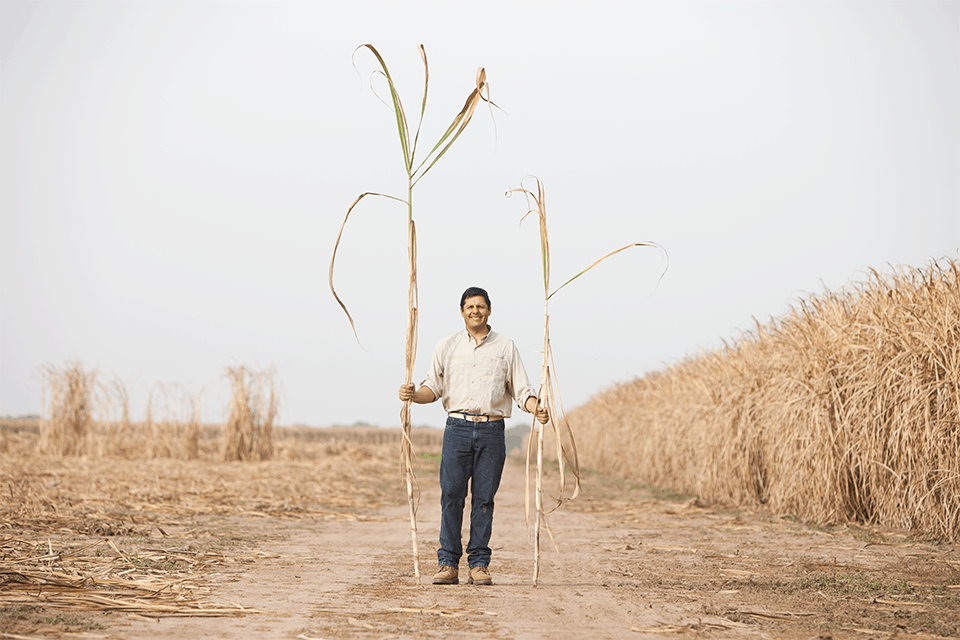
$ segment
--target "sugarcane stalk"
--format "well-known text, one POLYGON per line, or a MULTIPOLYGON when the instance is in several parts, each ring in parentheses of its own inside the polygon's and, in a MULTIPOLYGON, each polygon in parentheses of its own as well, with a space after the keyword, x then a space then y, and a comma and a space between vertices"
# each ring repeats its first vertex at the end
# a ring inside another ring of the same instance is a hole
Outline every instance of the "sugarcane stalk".
MULTIPOLYGON (((553 418, 548 390, 549 372, 549 299, 545 294, 544 307, 544 325, 543 354, 541 370, 541 385, 538 397, 538 403, 547 408, 550 419, 547 424, 541 424, 537 439, 536 504, 536 518, 534 536, 534 560, 533 585, 537 587, 539 576, 540 546, 540 527, 543 516, 542 491, 543 461, 544 433, 548 424, 552 424, 553 418)), ((545 280, 545 292, 549 289, 549 270, 547 269, 545 280)), ((561 471, 564 463, 561 459, 561 471)))
MULTIPOLYGON (((489 98, 489 92, 484 69, 478 68, 474 88, 449 126, 418 165, 415 160, 418 139, 425 111, 429 84, 429 71, 425 49, 421 44, 418 48, 424 68, 423 96, 416 130, 412 136, 400 98, 386 64, 379 52, 371 44, 363 44, 355 50, 367 49, 378 61, 380 69, 373 74, 384 77, 390 90, 391 105, 395 116, 408 184, 406 200, 380 193, 366 192, 360 195, 349 208, 339 231, 334 247, 329 270, 329 285, 334 297, 345 313, 359 343, 356 326, 346 306, 337 294, 334 287, 334 263, 345 225, 355 207, 367 196, 384 197, 407 204, 408 219, 408 311, 405 350, 404 385, 412 383, 417 344, 417 303, 416 230, 412 208, 413 188, 419 181, 449 149, 469 123, 477 106, 483 101, 494 107, 489 98)), ((413 468, 413 452, 411 434, 411 400, 402 402, 400 414, 402 431, 401 460, 408 498, 416 584, 420 584, 419 550, 416 518, 417 502, 416 479, 413 468)))
POLYGON ((537 460, 535 500, 536 516, 534 528, 534 555, 533 586, 538 586, 540 563, 540 535, 541 523, 543 515, 542 494, 543 448, 544 444, 544 432, 547 425, 540 425, 537 437, 537 460))
MULTIPOLYGON (((534 526, 534 558, 533 585, 538 586, 540 551, 540 533, 541 523, 546 524, 542 498, 544 432, 548 424, 554 431, 560 478, 559 496, 557 504, 551 511, 559 507, 566 499, 564 495, 566 483, 565 466, 569 462, 575 479, 575 484, 571 500, 578 496, 581 488, 578 457, 573 431, 563 415, 562 401, 554 402, 555 370, 551 373, 552 353, 549 336, 549 301, 552 296, 576 279, 606 259, 631 247, 655 247, 666 253, 658 244, 649 242, 632 243, 610 252, 575 275, 555 290, 550 292, 550 250, 546 219, 545 192, 539 179, 534 178, 536 182, 536 193, 523 187, 508 190, 506 196, 519 191, 535 204, 521 219, 525 219, 527 215, 534 214, 538 217, 539 226, 544 292, 544 335, 542 355, 541 384, 537 402, 548 409, 549 421, 541 426, 537 435, 537 458, 535 500, 536 518, 534 526), (564 427, 570 444, 571 455, 567 454, 562 441, 561 422, 564 427), (560 406, 559 424, 555 409, 560 406)), ((525 490, 525 514, 529 514, 529 482, 533 432, 537 422, 535 418, 531 430, 531 441, 527 448, 525 490)), ((527 515, 527 524, 529 532, 529 516, 527 515)), ((558 401, 560 397, 558 389, 556 395, 558 401)))
MULTIPOLYGON (((417 338, 417 312, 418 314, 416 259, 416 241, 415 224, 412 213, 412 180, 408 187, 408 308, 405 353, 405 383, 412 382, 413 373, 416 356, 417 338)), ((421 585, 418 536, 416 517, 416 502, 414 494, 414 482, 412 441, 411 432, 411 401, 405 401, 401 410, 401 424, 403 435, 403 443, 401 449, 405 475, 411 529, 415 584, 421 585)))

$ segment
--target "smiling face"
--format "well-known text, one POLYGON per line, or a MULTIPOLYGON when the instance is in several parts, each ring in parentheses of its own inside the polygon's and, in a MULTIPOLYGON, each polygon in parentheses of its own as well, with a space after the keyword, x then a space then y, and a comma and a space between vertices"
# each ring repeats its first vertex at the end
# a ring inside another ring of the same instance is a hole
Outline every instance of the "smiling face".
POLYGON ((464 319, 467 330, 474 334, 485 334, 488 320, 491 314, 491 310, 484 297, 479 295, 466 298, 461 309, 461 314, 464 319))

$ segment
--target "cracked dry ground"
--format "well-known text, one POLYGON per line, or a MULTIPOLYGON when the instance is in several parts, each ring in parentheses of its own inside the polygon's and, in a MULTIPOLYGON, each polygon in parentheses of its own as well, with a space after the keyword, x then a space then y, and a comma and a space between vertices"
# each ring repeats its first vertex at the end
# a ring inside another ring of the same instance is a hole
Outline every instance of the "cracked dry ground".
POLYGON ((960 547, 923 541, 905 533, 873 531, 852 526, 826 529, 808 527, 785 518, 699 506, 695 500, 661 495, 593 474, 584 476, 584 494, 548 517, 559 553, 544 532, 539 586, 532 587, 532 545, 524 519, 524 472, 522 460, 510 458, 497 500, 491 570, 495 583, 492 587, 432 585, 439 515, 435 466, 419 471, 422 494, 418 519, 423 585, 415 586, 406 503, 382 509, 371 519, 351 521, 295 521, 261 518, 230 521, 264 559, 216 578, 211 596, 259 611, 240 617, 151 619, 113 615, 99 619, 105 628, 87 636, 134 639, 197 638, 436 638, 497 639, 572 638, 919 638, 960 637, 960 547))

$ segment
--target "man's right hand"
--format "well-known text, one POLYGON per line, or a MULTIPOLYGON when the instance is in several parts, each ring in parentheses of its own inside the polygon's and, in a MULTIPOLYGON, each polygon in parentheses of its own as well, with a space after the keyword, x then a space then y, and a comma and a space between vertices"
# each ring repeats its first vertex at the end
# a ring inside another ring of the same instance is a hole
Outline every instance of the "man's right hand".
POLYGON ((415 393, 416 388, 415 383, 412 382, 401 385, 399 389, 399 399, 404 402, 408 401, 412 401, 415 393))
POLYGON ((433 391, 428 386, 422 386, 417 390, 415 383, 411 382, 400 386, 399 391, 399 399, 405 402, 410 401, 419 404, 426 404, 434 402, 437 398, 433 391))

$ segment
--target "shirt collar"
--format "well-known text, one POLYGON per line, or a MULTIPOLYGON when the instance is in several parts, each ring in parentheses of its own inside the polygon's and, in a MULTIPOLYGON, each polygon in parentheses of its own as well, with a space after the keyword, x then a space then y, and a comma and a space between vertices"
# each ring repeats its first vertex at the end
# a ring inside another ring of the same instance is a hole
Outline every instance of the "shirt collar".
POLYGON ((463 329, 462 334, 464 338, 472 343, 476 346, 482 345, 486 342, 490 341, 492 342, 495 335, 496 335, 491 325, 487 324, 489 330, 485 336, 481 339, 479 344, 476 343, 472 334, 465 328, 463 329))

